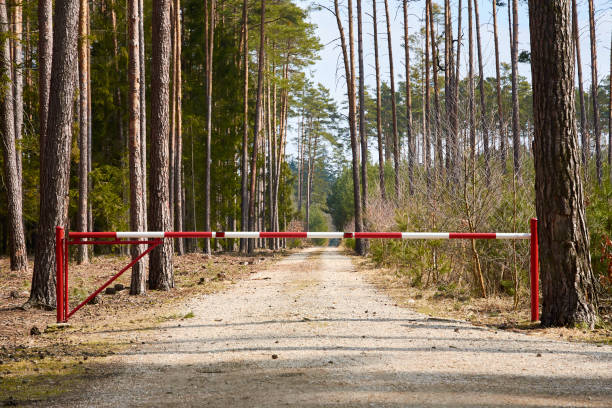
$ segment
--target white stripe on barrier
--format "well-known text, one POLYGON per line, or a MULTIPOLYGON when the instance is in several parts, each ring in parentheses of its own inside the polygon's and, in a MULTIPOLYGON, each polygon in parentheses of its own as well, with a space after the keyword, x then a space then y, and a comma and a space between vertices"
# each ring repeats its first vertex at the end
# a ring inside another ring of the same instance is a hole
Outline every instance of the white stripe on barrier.
POLYGON ((496 239, 509 239, 513 240, 526 239, 530 239, 532 234, 528 233, 496 233, 496 239))
POLYGON ((438 233, 432 232, 402 232, 402 239, 449 239, 449 233, 439 232, 438 233))
POLYGON ((259 232, 245 231, 239 231, 235 232, 231 231, 233 232, 225 232, 225 238, 258 238, 260 237, 259 232))
POLYGON ((116 237, 119 238, 164 238, 164 232, 154 231, 130 231, 128 232, 116 232, 116 237))
POLYGON ((307 238, 324 238, 335 239, 340 238, 340 239, 344 237, 344 232, 307 232, 307 238))

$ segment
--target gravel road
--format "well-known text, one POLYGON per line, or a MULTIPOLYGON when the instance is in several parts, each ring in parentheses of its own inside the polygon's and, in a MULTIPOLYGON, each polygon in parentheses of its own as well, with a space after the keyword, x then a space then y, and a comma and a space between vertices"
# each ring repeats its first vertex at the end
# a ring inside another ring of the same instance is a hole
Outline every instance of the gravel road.
MULTIPOLYGON (((314 248, 295 253, 270 268, 232 286, 228 291, 195 299, 184 307, 196 317, 179 322, 170 322, 148 333, 146 341, 114 357, 117 374, 96 381, 87 392, 60 402, 71 406, 138 407, 184 406, 199 407, 266 407, 289 406, 312 407, 460 407, 496 406, 537 407, 577 406, 612 407, 612 347, 559 341, 473 326, 464 322, 432 318, 394 306, 392 300, 369 285, 353 267, 351 260, 335 248, 314 248)), ((111 334, 125 339, 134 338, 134 333, 120 331, 111 334)))

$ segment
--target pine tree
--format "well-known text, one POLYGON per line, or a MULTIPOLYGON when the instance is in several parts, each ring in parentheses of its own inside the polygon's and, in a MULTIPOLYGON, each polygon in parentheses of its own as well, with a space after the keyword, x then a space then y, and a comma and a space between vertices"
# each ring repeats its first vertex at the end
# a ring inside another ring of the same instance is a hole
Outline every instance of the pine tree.
MULTIPOLYGON (((153 0, 152 29, 151 106, 151 149, 149 201, 151 229, 158 231, 169 231, 171 226, 169 203, 169 81, 171 36, 170 11, 170 0, 153 0)), ((173 253, 172 240, 165 240, 163 244, 151 251, 149 259, 149 289, 168 290, 174 287, 174 278, 172 261, 173 253)))
POLYGON ((68 195, 70 164, 69 158, 73 115, 73 99, 77 76, 77 53, 79 0, 56 0, 53 16, 53 26, 66 28, 62 30, 55 30, 53 39, 54 47, 51 75, 48 118, 44 149, 42 175, 40 186, 40 213, 38 226, 34 269, 29 304, 53 307, 55 300, 55 226, 66 226, 68 206, 68 195))
POLYGON ((548 326, 586 324, 592 327, 596 321, 597 298, 589 251, 589 239, 585 222, 584 202, 580 172, 580 159, 575 122, 575 107, 573 45, 569 0, 538 1, 529 0, 529 22, 530 26, 535 140, 536 206, 539 223, 538 233, 543 299, 542 324, 548 326))

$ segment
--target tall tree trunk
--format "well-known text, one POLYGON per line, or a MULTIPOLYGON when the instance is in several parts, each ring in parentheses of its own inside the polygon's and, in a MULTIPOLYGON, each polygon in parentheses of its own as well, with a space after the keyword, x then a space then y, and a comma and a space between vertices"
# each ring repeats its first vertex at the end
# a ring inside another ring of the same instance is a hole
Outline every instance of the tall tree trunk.
POLYGON ((142 179, 142 222, 143 230, 146 231, 148 219, 147 208, 147 158, 146 119, 146 81, 145 52, 144 29, 144 9, 143 0, 138 0, 139 4, 139 52, 140 74, 139 84, 140 86, 140 132, 142 179))
POLYGON ((53 26, 60 28, 54 31, 53 45, 53 57, 51 75, 47 132, 45 139, 42 175, 40 190, 40 212, 37 235, 34 270, 29 305, 43 305, 53 308, 55 301, 55 271, 56 267, 55 254, 55 226, 66 226, 67 221, 68 195, 70 164, 68 160, 72 136, 73 114, 73 100, 77 74, 77 53, 79 0, 56 0, 55 5, 53 26))
POLYGON ((39 103, 39 134, 40 166, 40 180, 42 180, 44 149, 46 145, 47 124, 48 118, 52 55, 53 42, 52 5, 52 0, 38 0, 38 41, 37 60, 39 79, 38 89, 39 103))
MULTIPOLYGON (((183 175, 182 150, 182 81, 181 58, 182 53, 181 14, 181 5, 180 0, 175 0, 175 31, 176 41, 175 68, 176 72, 175 77, 175 95, 176 101, 175 144, 175 157, 174 162, 175 166, 174 179, 174 205, 175 209, 174 214, 175 218, 174 227, 176 231, 183 231, 183 207, 182 209, 183 184, 182 173, 183 175)), ((179 237, 176 241, 176 250, 179 256, 184 254, 184 239, 179 237)))
MULTIPOLYGON (((77 219, 77 226, 78 230, 84 232, 88 230, 88 172, 89 168, 88 125, 89 121, 88 116, 88 94, 89 96, 88 71, 88 40, 87 36, 88 32, 87 28, 89 17, 88 3, 87 0, 80 0, 79 25, 79 48, 78 52, 79 64, 79 109, 80 113, 79 124, 79 149, 80 153, 79 172, 79 197, 77 219)), ((78 248, 77 258, 79 264, 87 264, 89 261, 87 245, 80 245, 78 248)))
POLYGON ((536 209, 540 225, 538 233, 543 299, 542 324, 546 326, 585 323, 592 327, 596 322, 597 297, 589 250, 589 238, 587 230, 580 170, 580 159, 575 122, 575 105, 573 45, 569 0, 538 1, 529 0, 529 16, 531 43, 535 145, 536 209))
POLYGON ((498 128, 500 143, 500 158, 502 170, 505 171, 506 167, 506 145, 507 139, 504 121, 502 102, 501 89, 500 61, 499 56, 499 44, 497 24, 497 0, 492 0, 493 19, 494 27, 495 58, 496 64, 496 92, 497 102, 498 128))
MULTIPOLYGON (((153 0, 152 19, 151 110, 151 173, 149 190, 150 226, 152 231, 168 231, 171 225, 169 206, 169 153, 168 149, 169 133, 169 97, 171 36, 170 11, 170 0, 153 0)), ((172 240, 165 240, 163 244, 151 251, 149 259, 149 289, 168 290, 174 287, 174 279, 172 259, 173 255, 172 240)))
MULTIPOLYGON (((129 147, 130 193, 130 227, 132 231, 143 231, 143 217, 142 212, 143 208, 143 182, 141 148, 140 117, 141 110, 140 105, 140 38, 139 34, 140 24, 139 0, 128 0, 127 6, 128 44, 128 76, 129 90, 128 101, 129 123, 128 129, 129 147)), ((146 289, 146 274, 144 261, 140 261, 132 267, 130 294, 135 295, 144 293, 146 289)), ((145 245, 131 245, 131 256, 135 258, 145 249, 145 245)))
MULTIPOLYGON (((260 29, 260 41, 258 55, 258 66, 257 89, 255 114, 254 123, 254 133, 253 148, 251 162, 251 178, 250 191, 249 212, 249 230, 254 231, 256 222, 255 215, 255 198, 257 178, 257 162, 259 135, 262 127, 261 120, 263 88, 265 52, 265 9, 266 7, 265 0, 261 0, 260 29)), ((249 239, 248 244, 248 252, 253 253, 255 244, 253 239, 249 239)))
POLYGON ((15 137, 18 147, 16 157, 18 176, 20 184, 22 179, 22 161, 21 146, 24 108, 23 91, 23 75, 24 63, 22 42, 23 44, 23 6, 21 2, 17 1, 13 6, 14 40, 14 72, 13 79, 14 117, 15 137))
POLYGON ((395 175, 395 194, 396 198, 399 198, 399 140, 397 125, 397 117, 396 100, 395 87, 394 68, 392 50, 392 42, 390 24, 390 17, 389 13, 388 0, 384 0, 385 7, 386 23, 387 33, 388 51, 390 75, 390 88, 391 94, 392 116, 393 142, 393 146, 394 150, 393 154, 395 175))
MULTIPOLYGON (((88 190, 92 191, 92 179, 91 179, 93 150, 92 145, 92 107, 91 92, 88 92, 87 108, 88 112, 87 134, 88 140, 88 171, 89 175, 88 180, 88 190)), ((87 51, 87 77, 88 89, 91 89, 91 57, 90 44, 91 28, 89 18, 87 24, 87 45, 88 43, 87 51)), ((93 208, 91 200, 88 201, 88 228, 91 232, 94 228, 93 223, 93 208)))
MULTIPOLYGON (((386 194, 384 172, 384 155, 382 139, 381 99, 380 78, 380 71, 378 47, 377 11, 376 0, 372 0, 373 35, 374 41, 375 67, 376 87, 376 118, 378 150, 379 172, 379 179, 381 198, 386 201, 386 194)), ((404 0, 404 4, 405 6, 406 0, 404 0)))
POLYGON ((598 185, 601 185, 602 181, 602 165, 601 142, 599 110, 597 98, 598 94, 597 54, 595 23, 593 0, 588 0, 589 8, 590 47, 591 49, 591 91, 593 114, 593 135, 595 139, 596 168, 598 185))
MULTIPOLYGON (((364 81, 365 73, 363 57, 362 19, 361 0, 357 0, 358 39, 358 58, 359 80, 359 132, 361 147, 361 186, 362 190, 361 195, 361 206, 363 227, 367 230, 368 226, 367 215, 367 197, 368 193, 367 182, 368 150, 365 117, 365 86, 364 81)), ((368 252, 369 245, 367 240, 362 241, 361 255, 368 252)), ((315 140, 315 150, 316 148, 316 138, 315 140)))
POLYGON ((468 80, 469 117, 470 152, 470 163, 475 163, 476 147, 475 120, 474 82, 473 81, 474 70, 473 63, 473 1, 477 0, 468 0, 468 24, 469 30, 468 41, 469 57, 468 80))
MULTIPOLYGON (((127 151, 127 140, 125 136, 123 122, 123 112, 122 97, 120 88, 117 86, 114 93, 115 113, 118 128, 119 138, 122 144, 121 157, 121 163, 122 169, 126 170, 127 164, 125 158, 125 148, 127 151)), ((116 5, 115 0, 110 0, 111 16, 113 43, 113 51, 115 72, 119 72, 119 48, 117 22, 117 18, 115 9, 116 5)), ((128 199, 127 194, 127 188, 123 189, 124 194, 123 198, 126 204, 128 199)), ((125 184, 124 182, 124 187, 128 187, 125 184)))
POLYGON ((582 164, 586 175, 588 172, 588 167, 587 167, 589 155, 589 140, 586 125, 586 108, 584 96, 582 70, 580 47, 576 0, 572 0, 572 14, 573 34, 576 56, 576 62, 578 74, 579 97, 580 107, 580 129, 582 149, 582 164))
MULTIPOLYGON (((276 231, 280 231, 279 217, 279 187, 281 180, 282 168, 282 164, 284 160, 284 151, 286 144, 287 122, 287 116, 289 105, 287 89, 283 89, 281 92, 281 118, 280 139, 278 143, 278 150, 276 154, 277 161, 276 162, 276 166, 274 189, 274 196, 273 200, 274 204, 274 228, 276 231)), ((283 79, 287 82, 289 71, 289 58, 288 54, 283 69, 283 79)), ((279 249, 280 240, 279 242, 278 238, 275 242, 275 248, 279 249)))
MULTIPOLYGON (((249 108, 248 103, 249 76, 248 33, 248 0, 243 0, 242 13, 243 37, 243 48, 242 52, 243 64, 243 123, 241 169, 241 229, 245 231, 248 227, 249 196, 248 187, 248 112, 249 108)), ((247 252, 247 240, 243 238, 240 241, 240 252, 247 252)))
MULTIPOLYGON (((352 127, 355 140, 355 148, 353 151, 353 161, 354 195, 354 200, 360 201, 359 164, 360 157, 356 118, 356 93, 355 78, 356 76, 354 50, 354 40, 353 11, 352 0, 348 0, 348 15, 349 37, 350 78, 350 87, 351 89, 349 109, 350 114, 353 119, 352 127)), ((362 231, 364 227, 363 220, 363 209, 359 201, 359 208, 355 207, 355 231, 362 231)), ((364 240, 359 239, 355 241, 357 254, 364 255, 366 248, 364 240)), ((353 141, 350 142, 352 146, 353 141)))
MULTIPOLYGON (((12 94, 9 87, 9 91, 5 90, 1 102, 2 142, 4 154, 4 172, 7 194, 9 237, 10 269, 14 271, 27 271, 27 253, 25 241, 23 222, 22 186, 19 172, 18 161, 19 152, 16 146, 14 108, 12 94)), ((11 67, 10 46, 6 0, 0 0, 0 27, 2 54, 1 69, 3 77, 10 77, 11 67)))
POLYGON ((445 162, 447 174, 451 174, 451 170, 453 166, 452 155, 456 141, 456 136, 454 133, 452 125, 453 107, 453 93, 455 77, 454 79, 454 65, 452 23, 450 4, 450 0, 445 0, 445 101, 446 119, 444 127, 446 135, 445 152, 445 162))
POLYGON ((479 17, 478 0, 474 0, 474 10, 477 44, 479 75, 479 85, 481 117, 481 125, 483 140, 485 167, 486 182, 490 183, 490 153, 488 128, 486 110, 485 96, 484 75, 482 53, 482 46, 480 32, 480 24, 479 17))
MULTIPOLYGON (((208 41, 206 45, 207 49, 206 86, 207 124, 206 139, 206 152, 205 175, 205 203, 204 226, 204 231, 210 231, 211 225, 210 219, 211 211, 210 201, 211 195, 211 183, 210 179, 211 167, 211 144, 212 122, 212 77, 213 61, 214 39, 215 14, 216 0, 210 0, 210 20, 208 25, 209 29, 207 37, 208 41)), ((211 254, 210 239, 204 239, 203 248, 203 252, 206 254, 211 254)))
POLYGON ((442 139, 441 133, 440 116, 439 90, 438 83, 438 74, 439 62, 436 36, 434 30, 434 24, 433 9, 431 0, 427 0, 429 7, 429 14, 430 22, 429 24, 431 41, 432 61, 432 72, 434 88, 434 127, 435 151, 435 164, 436 162, 438 172, 442 172, 444 168, 443 162, 442 139))
POLYGON ((425 67, 424 65, 425 73, 425 92, 424 97, 425 101, 424 104, 425 108, 423 113, 424 117, 424 126, 423 149, 424 153, 423 158, 425 166, 424 166, 428 183, 429 183, 430 152, 431 154, 430 144, 430 83, 431 85, 429 72, 430 66, 430 58, 429 49, 430 35, 429 24, 430 20, 429 15, 429 4, 426 0, 425 7, 425 67))
MULTIPOLYGON (((415 153, 415 147, 412 123, 412 108, 411 85, 411 76, 410 53, 409 39, 408 18, 408 0, 402 0, 403 7, 404 35, 405 67, 406 95, 406 133, 408 148, 408 165, 409 187, 409 193, 412 195, 414 191, 413 181, 414 175, 415 153)), ((377 87, 379 87, 379 76, 377 72, 377 87)), ((379 91, 377 91, 377 99, 379 102, 380 98, 379 91)), ((376 119, 380 122, 379 114, 376 119)), ((377 59, 377 70, 378 72, 378 57, 377 59)), ((378 111, 380 111, 380 106, 377 106, 378 111)))
POLYGON ((175 175, 176 137, 176 75, 177 77, 176 52, 177 45, 176 40, 176 0, 171 0, 170 8, 171 30, 171 78, 170 111, 169 156, 169 201, 171 225, 171 229, 174 230, 175 212, 175 175))
POLYGON ((611 32, 610 53, 610 60, 609 83, 609 93, 608 126, 608 160, 609 180, 612 184, 612 34, 611 32))
POLYGON ((453 173, 455 181, 459 181, 459 175, 461 170, 459 133, 459 117, 458 113, 459 105, 459 92, 460 70, 462 35, 462 0, 459 0, 458 5, 458 16, 457 39, 457 49, 455 69, 455 77, 453 93, 453 110, 451 118, 452 123, 453 133, 455 136, 454 151, 452 152, 453 158, 453 173))
MULTIPOLYGON (((512 121, 513 143, 513 151, 514 173, 515 177, 520 178, 520 134, 519 111, 518 86, 518 4, 517 6, 518 0, 512 0, 512 29, 510 34, 511 48, 512 96, 512 121)), ((507 7, 511 7, 509 3, 507 7)))
MULTIPOLYGON (((355 118, 355 96, 354 65, 353 38, 352 9, 352 0, 348 0, 349 14, 349 48, 347 45, 338 4, 338 0, 334 0, 334 12, 340 36, 347 87, 347 95, 349 103, 349 122, 350 138, 352 157, 352 171, 355 227, 355 231, 359 233, 363 229, 359 182, 359 153, 357 139, 357 132, 355 118)), ((356 252, 360 254, 363 252, 362 240, 357 238, 355 248, 356 252)))

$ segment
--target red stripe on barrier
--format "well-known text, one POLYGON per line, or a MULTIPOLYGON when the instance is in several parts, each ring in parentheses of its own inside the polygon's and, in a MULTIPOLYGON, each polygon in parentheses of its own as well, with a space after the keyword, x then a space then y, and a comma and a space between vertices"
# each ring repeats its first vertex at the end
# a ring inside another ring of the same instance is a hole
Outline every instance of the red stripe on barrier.
POLYGON ((354 235, 355 238, 374 239, 380 238, 385 239, 401 239, 403 235, 399 232, 355 232, 354 235))
POLYGON ((216 238, 224 238, 225 236, 225 232, 221 231, 217 231, 215 234, 216 238))
POLYGON ((209 232, 197 232, 181 231, 175 232, 177 231, 174 231, 170 232, 164 232, 164 237, 167 238, 212 238, 212 232, 208 231, 209 232))
POLYGON ((260 238, 307 238, 307 232, 260 232, 260 238))
POLYGON ((351 232, 345 232, 343 236, 343 238, 353 238, 353 233, 351 232))
POLYGON ((116 238, 116 232, 74 232, 70 231, 72 232, 68 232, 68 237, 71 238, 116 238))
POLYGON ((496 233, 449 233, 449 239, 496 239, 496 233))
POLYGON ((68 244, 73 245, 104 245, 123 244, 121 245, 132 244, 138 245, 141 244, 151 244, 159 242, 155 240, 124 240, 116 239, 118 240, 104 241, 95 241, 91 240, 87 241, 82 241, 78 240, 72 241, 68 241, 68 244))

